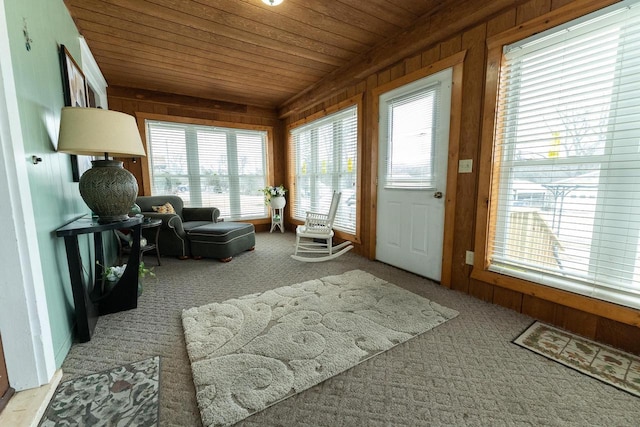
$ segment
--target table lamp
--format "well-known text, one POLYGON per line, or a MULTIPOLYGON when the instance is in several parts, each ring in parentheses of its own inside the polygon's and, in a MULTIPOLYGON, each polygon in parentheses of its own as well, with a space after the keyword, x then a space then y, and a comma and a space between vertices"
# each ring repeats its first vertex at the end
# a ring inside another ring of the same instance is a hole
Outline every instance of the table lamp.
POLYGON ((86 204, 98 218, 98 222, 106 223, 129 219, 128 213, 138 194, 138 186, 134 175, 123 168, 123 162, 108 159, 110 155, 120 157, 142 156, 146 155, 134 117, 123 113, 96 108, 64 107, 61 114, 58 151, 71 154, 95 156, 104 154, 104 160, 92 160, 93 167, 82 175, 79 182, 79 191, 86 204))

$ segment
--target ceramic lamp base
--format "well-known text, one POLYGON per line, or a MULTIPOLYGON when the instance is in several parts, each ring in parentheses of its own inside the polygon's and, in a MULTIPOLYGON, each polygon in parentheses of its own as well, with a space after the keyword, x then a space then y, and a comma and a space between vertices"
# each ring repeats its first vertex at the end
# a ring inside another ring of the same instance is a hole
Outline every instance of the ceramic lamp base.
POLYGON ((98 218, 98 222, 105 223, 121 221, 129 219, 128 214, 135 201, 138 191, 137 182, 133 174, 124 169, 122 161, 106 160, 92 160, 93 167, 85 172, 80 179, 79 186, 80 194, 87 205, 98 218))

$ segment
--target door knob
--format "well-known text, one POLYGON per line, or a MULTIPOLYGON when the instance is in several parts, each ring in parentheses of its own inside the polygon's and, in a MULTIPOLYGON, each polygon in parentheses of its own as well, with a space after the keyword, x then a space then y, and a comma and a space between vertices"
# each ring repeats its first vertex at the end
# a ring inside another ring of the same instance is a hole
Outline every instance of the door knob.
POLYGON ((436 191, 434 194, 434 198, 435 198, 439 199, 443 197, 443 193, 439 191, 436 191))

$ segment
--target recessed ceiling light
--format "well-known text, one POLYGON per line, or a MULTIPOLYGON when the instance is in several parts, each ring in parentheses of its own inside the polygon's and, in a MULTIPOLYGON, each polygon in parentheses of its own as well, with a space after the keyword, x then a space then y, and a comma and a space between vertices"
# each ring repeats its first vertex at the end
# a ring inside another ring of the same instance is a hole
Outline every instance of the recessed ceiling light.
POLYGON ((264 3, 270 6, 276 6, 282 3, 284 1, 282 0, 262 0, 263 2, 264 3))

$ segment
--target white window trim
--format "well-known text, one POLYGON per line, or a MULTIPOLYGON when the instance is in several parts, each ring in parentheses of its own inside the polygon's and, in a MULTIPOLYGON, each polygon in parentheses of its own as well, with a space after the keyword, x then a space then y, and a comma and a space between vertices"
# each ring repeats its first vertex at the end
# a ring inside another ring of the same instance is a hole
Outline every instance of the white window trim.
POLYGON ((108 109, 108 98, 106 89, 108 85, 91 51, 90 50, 84 37, 80 35, 79 40, 81 52, 81 58, 82 70, 87 80, 87 84, 92 88, 99 100, 98 105, 104 109, 108 109))

